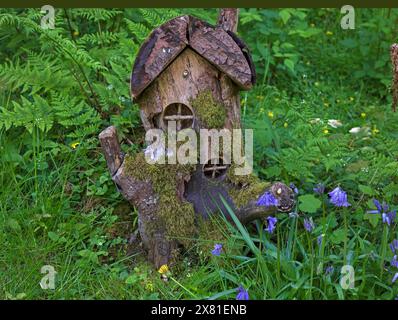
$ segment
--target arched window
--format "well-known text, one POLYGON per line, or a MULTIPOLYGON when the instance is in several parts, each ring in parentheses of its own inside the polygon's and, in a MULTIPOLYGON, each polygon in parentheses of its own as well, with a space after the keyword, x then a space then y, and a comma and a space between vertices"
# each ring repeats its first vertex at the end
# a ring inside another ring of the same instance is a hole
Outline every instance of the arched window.
POLYGON ((182 103, 172 103, 165 108, 161 116, 161 126, 166 130, 168 126, 168 121, 176 121, 176 127, 177 131, 188 128, 192 128, 194 124, 194 115, 192 109, 188 106, 182 103))

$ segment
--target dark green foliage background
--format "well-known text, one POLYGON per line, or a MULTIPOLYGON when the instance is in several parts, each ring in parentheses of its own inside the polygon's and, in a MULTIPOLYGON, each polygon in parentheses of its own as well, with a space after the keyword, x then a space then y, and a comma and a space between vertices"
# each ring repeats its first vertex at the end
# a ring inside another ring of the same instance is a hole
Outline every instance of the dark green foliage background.
POLYGON ((299 218, 290 218, 285 214, 280 214, 276 233, 272 236, 265 234, 263 222, 259 221, 245 229, 220 225, 220 233, 226 228, 232 232, 228 245, 236 248, 240 254, 225 252, 218 258, 195 247, 186 254, 165 284, 139 253, 128 253, 128 234, 136 231, 137 213, 125 203, 110 179, 97 139, 99 132, 111 124, 117 126, 126 153, 143 149, 143 130, 140 123, 138 106, 130 102, 129 77, 138 48, 153 28, 178 15, 191 14, 215 24, 218 10, 195 9, 56 9, 55 30, 45 30, 40 27, 41 12, 37 9, 0 9, 0 243, 0 298, 14 299, 75 298, 97 299, 104 298, 136 299, 235 298, 235 288, 243 284, 252 299, 394 299, 398 290, 391 282, 395 270, 389 266, 393 254, 387 246, 397 235, 396 224, 388 229, 378 217, 365 213, 374 206, 370 200, 375 197, 397 208, 398 176, 398 116, 391 111, 390 85, 391 81, 390 45, 398 39, 398 11, 394 9, 357 9, 355 30, 344 30, 339 26, 342 15, 338 9, 240 9, 239 35, 251 49, 258 76, 258 85, 251 91, 242 93, 242 116, 245 127, 255 129, 255 170, 261 178, 295 183, 299 189, 298 208, 299 218), (328 191, 339 185, 348 193, 351 207, 344 212, 332 207, 324 196, 313 195, 313 186, 319 182, 325 183, 328 191), (339 283, 345 252, 356 273, 355 289, 343 290, 339 283), (42 265, 53 265, 58 273, 55 290, 42 290, 39 285, 42 265), (303 217, 312 217, 317 226, 310 235, 303 230, 303 217), (327 124, 330 119, 339 120, 343 125, 335 129, 327 124), (330 265, 336 267, 333 275, 325 275, 324 268, 330 265), (348 133, 352 127, 363 127, 362 134, 348 133), (324 246, 318 247, 316 238, 324 233, 324 246), (347 219, 349 237, 345 237, 344 214, 347 219), (113 232, 122 229, 128 233, 113 232))

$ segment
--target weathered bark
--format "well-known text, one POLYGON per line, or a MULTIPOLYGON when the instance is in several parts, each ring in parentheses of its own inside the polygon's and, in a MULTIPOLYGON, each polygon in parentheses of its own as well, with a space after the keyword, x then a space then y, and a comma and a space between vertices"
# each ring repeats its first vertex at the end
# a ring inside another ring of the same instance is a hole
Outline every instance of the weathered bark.
POLYGON ((150 182, 138 180, 127 174, 122 157, 120 157, 120 145, 118 141, 116 128, 112 125, 99 134, 99 138, 107 163, 112 179, 118 187, 124 198, 137 208, 139 214, 138 225, 141 238, 144 246, 148 253, 148 259, 158 268, 162 265, 168 263, 174 250, 178 248, 178 242, 174 240, 167 240, 165 230, 160 227, 152 236, 148 232, 148 225, 159 219, 157 214, 158 210, 158 203, 157 205, 158 196, 154 191, 150 182))
POLYGON ((131 92, 133 97, 137 97, 167 66, 172 61, 177 57, 188 44, 187 31, 189 20, 189 16, 183 16, 171 20, 154 30, 141 47, 137 55, 134 65, 131 80, 131 92))
MULTIPOLYGON (((164 264, 168 264, 172 257, 173 251, 179 247, 178 241, 166 238, 166 231, 161 226, 152 234, 147 233, 148 225, 159 219, 158 210, 158 200, 159 196, 154 191, 150 181, 141 181, 136 179, 128 174, 120 156, 120 146, 118 141, 116 128, 112 126, 106 129, 98 136, 113 180, 116 184, 126 200, 138 209, 139 217, 138 223, 140 233, 144 246, 148 252, 148 258, 158 268, 164 264)), ((221 195, 235 212, 236 216, 242 223, 246 224, 256 219, 263 218, 276 212, 290 210, 294 202, 290 188, 279 182, 272 185, 268 190, 273 193, 280 203, 279 207, 262 207, 256 205, 256 199, 253 199, 247 206, 237 209, 232 201, 229 197, 227 189, 223 188, 221 183, 218 185, 206 185, 202 180, 197 180, 196 188, 200 190, 194 188, 194 192, 203 193, 203 196, 208 200, 206 208, 195 208, 195 203, 200 203, 193 201, 193 193, 188 190, 176 190, 181 198, 186 197, 187 201, 194 202, 195 214, 206 218, 209 216, 203 212, 218 212, 224 214, 227 219, 232 221, 228 212, 222 203, 220 196, 221 195)), ((201 170, 197 170, 198 175, 201 170)))
POLYGON ((254 84, 255 72, 247 47, 233 32, 237 25, 237 13, 236 9, 225 9, 220 18, 220 25, 214 26, 190 16, 183 16, 170 20, 153 31, 138 52, 131 77, 131 93, 133 98, 139 97, 151 84, 181 53, 185 49, 190 47, 200 54, 201 56, 229 77, 242 89, 248 89, 254 84))
POLYGON ((391 60, 393 68, 393 76, 392 87, 391 87, 393 99, 392 104, 392 108, 394 112, 396 111, 396 107, 398 102, 398 44, 393 44, 391 47, 391 60))
POLYGON ((221 71, 226 74, 238 85, 243 89, 249 89, 252 85, 252 73, 249 64, 240 48, 231 36, 224 30, 220 27, 215 28, 200 20, 193 18, 189 26, 190 41, 189 43, 192 48, 202 56, 217 67, 221 71))
POLYGON ((226 31, 230 31, 235 33, 237 31, 238 23, 238 17, 239 9, 235 8, 221 8, 220 11, 218 19, 218 25, 221 27, 226 31))

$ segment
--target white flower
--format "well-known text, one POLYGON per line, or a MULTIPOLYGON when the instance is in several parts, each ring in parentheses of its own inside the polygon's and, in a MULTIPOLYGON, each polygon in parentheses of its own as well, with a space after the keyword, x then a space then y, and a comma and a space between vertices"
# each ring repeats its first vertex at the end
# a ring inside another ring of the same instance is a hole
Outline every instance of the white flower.
POLYGON ((312 124, 323 123, 320 118, 317 118, 310 120, 311 125, 312 124))
POLYGON ((328 121, 328 125, 329 125, 334 128, 338 128, 338 127, 342 126, 342 124, 339 120, 331 119, 329 120, 328 121))
POLYGON ((361 131, 361 127, 354 127, 350 129, 349 132, 349 133, 356 134, 360 132, 361 131))
POLYGON ((349 130, 349 133, 354 134, 360 134, 366 136, 367 136, 371 135, 370 128, 368 127, 354 127, 349 130))

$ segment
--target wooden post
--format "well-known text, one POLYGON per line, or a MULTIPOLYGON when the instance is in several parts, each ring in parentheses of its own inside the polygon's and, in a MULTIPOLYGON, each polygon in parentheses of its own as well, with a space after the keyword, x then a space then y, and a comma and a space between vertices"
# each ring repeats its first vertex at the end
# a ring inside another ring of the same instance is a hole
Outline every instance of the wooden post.
POLYGON ((222 8, 220 11, 218 19, 218 25, 224 29, 226 31, 231 31, 235 33, 237 32, 238 22, 238 16, 239 12, 237 8, 222 8))
POLYGON ((392 108, 394 112, 396 111, 396 107, 398 102, 398 44, 393 44, 390 51, 391 55, 391 60, 393 68, 393 77, 392 86, 391 88, 393 97, 392 108))

